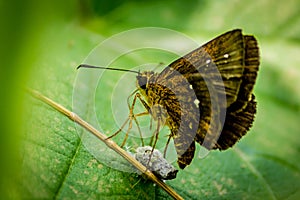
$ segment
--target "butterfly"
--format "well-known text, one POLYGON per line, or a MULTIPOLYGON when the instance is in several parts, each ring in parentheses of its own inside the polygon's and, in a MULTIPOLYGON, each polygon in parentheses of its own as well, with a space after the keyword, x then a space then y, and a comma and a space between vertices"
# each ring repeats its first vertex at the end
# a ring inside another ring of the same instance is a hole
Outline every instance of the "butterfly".
MULTIPOLYGON (((112 137, 118 134, 127 122, 132 123, 133 120, 137 123, 136 117, 141 116, 133 114, 134 106, 136 99, 140 100, 146 110, 146 114, 150 114, 157 123, 157 128, 153 135, 154 143, 150 142, 154 150, 158 138, 160 126, 168 126, 170 130, 169 137, 165 149, 165 153, 171 139, 173 139, 177 155, 177 162, 180 168, 183 169, 192 162, 195 153, 196 143, 198 143, 209 150, 216 149, 225 150, 231 147, 245 135, 252 125, 256 112, 256 103, 253 90, 257 75, 260 62, 258 43, 254 36, 248 35, 243 35, 242 30, 236 29, 227 32, 217 37, 168 65, 162 72, 158 73, 151 71, 138 72, 131 70, 99 67, 83 64, 78 67, 93 68, 99 68, 137 73, 136 80, 137 89, 130 110, 130 115, 123 125, 112 137)), ((125 137, 128 136, 128 130, 125 137)), ((168 177, 171 179, 175 177, 168 177)))
POLYGON ((215 149, 224 150, 234 145, 241 137, 245 135, 252 125, 256 111, 256 103, 253 89, 257 75, 259 63, 259 50, 257 41, 253 36, 247 35, 243 35, 241 30, 237 29, 225 33, 219 36, 168 65, 162 72, 156 73, 149 71, 142 72, 137 75, 137 83, 138 91, 144 99, 143 104, 154 119, 162 122, 171 129, 168 142, 173 138, 178 159, 177 162, 180 168, 183 169, 190 164, 194 157, 196 142, 208 149, 215 149))

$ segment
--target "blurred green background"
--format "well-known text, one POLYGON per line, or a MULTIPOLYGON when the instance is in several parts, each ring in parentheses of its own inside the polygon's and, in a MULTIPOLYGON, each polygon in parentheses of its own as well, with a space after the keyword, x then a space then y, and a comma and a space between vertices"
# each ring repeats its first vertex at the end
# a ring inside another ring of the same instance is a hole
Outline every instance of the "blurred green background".
POLYGON ((242 28, 244 32, 255 35, 259 41, 262 57, 258 81, 255 88, 259 107, 256 123, 248 136, 232 150, 212 153, 209 158, 192 164, 190 168, 182 172, 176 180, 168 182, 186 199, 231 199, 235 198, 256 199, 298 199, 300 195, 300 128, 299 124, 300 104, 300 47, 300 2, 296 0, 279 1, 267 0, 240 1, 236 0, 162 1, 124 1, 120 0, 110 1, 83 0, 71 1, 36 1, 32 0, 22 1, 0 1, 1 28, 0 37, 0 53, 2 60, 0 68, 1 106, 1 134, 0 138, 1 184, 0 196, 4 198, 21 199, 75 199, 164 199, 169 198, 164 192, 146 181, 140 179, 134 175, 113 170, 103 165, 89 154, 82 145, 74 129, 74 124, 43 104, 29 97, 24 91, 27 86, 33 87, 70 109, 72 104, 72 87, 76 74, 75 68, 95 46, 109 36, 132 28, 153 26, 173 29, 184 33, 202 43, 222 33, 235 28, 242 28))

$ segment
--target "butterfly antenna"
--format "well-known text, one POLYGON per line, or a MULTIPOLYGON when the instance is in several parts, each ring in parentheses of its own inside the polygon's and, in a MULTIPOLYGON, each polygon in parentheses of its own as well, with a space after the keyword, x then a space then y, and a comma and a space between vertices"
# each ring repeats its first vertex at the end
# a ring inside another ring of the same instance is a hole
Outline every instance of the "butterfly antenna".
POLYGON ((121 71, 130 72, 139 74, 140 73, 139 71, 131 70, 117 68, 105 67, 96 66, 84 64, 82 64, 78 66, 77 69, 82 68, 87 68, 102 69, 112 70, 121 71))

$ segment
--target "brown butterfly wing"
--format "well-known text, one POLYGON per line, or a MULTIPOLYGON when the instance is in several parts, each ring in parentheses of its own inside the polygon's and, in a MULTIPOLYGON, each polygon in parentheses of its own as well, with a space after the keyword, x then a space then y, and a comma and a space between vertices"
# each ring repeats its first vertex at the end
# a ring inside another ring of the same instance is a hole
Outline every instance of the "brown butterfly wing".
MULTIPOLYGON (((243 36, 240 30, 233 30, 220 36, 172 63, 161 72, 156 81, 163 84, 174 82, 176 76, 178 80, 178 71, 191 84, 199 103, 200 118, 197 133, 195 140, 209 149, 214 148, 225 149, 231 146, 245 134, 252 124, 256 110, 256 104, 252 96, 252 92, 256 77, 259 63, 259 59, 257 43, 253 36, 243 36), (221 132, 220 139, 218 136, 217 132, 221 132), (225 115, 225 119, 220 119, 225 115), (221 126, 224 122, 224 127, 221 126)), ((179 130, 187 130, 186 128, 170 127, 171 131, 175 136, 174 141, 177 152, 180 152, 178 162, 182 168, 189 164, 193 158, 194 150, 193 141, 190 142, 191 146, 187 149, 186 156, 181 151, 180 146, 185 139, 188 133, 179 130)), ((173 118, 172 107, 170 107, 168 112, 172 119, 178 119, 178 116, 173 118)), ((195 120, 191 112, 190 118, 195 120)), ((188 97, 185 101, 191 101, 188 97)), ((191 137, 187 137, 189 141, 191 137)))
MULTIPOLYGON (((207 43, 172 63, 160 73, 160 78, 167 78, 172 77, 173 69, 179 72, 189 80, 190 76, 194 79, 198 77, 201 79, 205 78, 210 79, 213 81, 214 87, 219 94, 224 92, 223 88, 225 87, 227 104, 227 107, 236 101, 244 70, 244 56, 245 52, 244 41, 244 37, 239 29, 231 31, 219 36, 207 43), (220 75, 223 80, 217 79, 213 80, 216 75, 220 75), (216 72, 214 69, 216 66, 219 74, 215 74, 216 72)), ((200 92, 198 97, 201 97, 200 92)))
POLYGON ((245 48, 245 64, 241 86, 240 86, 237 100, 227 109, 225 123, 218 142, 214 148, 217 148, 223 150, 228 148, 232 146, 244 135, 245 135, 252 125, 256 111, 256 106, 255 97, 252 93, 254 85, 256 80, 259 64, 259 51, 256 39, 252 36, 248 36, 244 36, 245 48))

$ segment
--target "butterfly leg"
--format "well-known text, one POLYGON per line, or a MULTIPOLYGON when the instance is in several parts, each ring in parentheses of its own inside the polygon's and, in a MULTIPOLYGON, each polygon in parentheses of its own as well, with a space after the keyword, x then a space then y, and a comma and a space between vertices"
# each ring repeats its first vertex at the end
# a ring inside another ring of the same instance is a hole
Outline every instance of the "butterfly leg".
POLYGON ((149 114, 150 108, 146 102, 144 101, 139 93, 135 93, 137 92, 135 91, 128 97, 127 101, 130 113, 129 114, 128 121, 129 119, 129 126, 126 133, 125 137, 121 145, 122 148, 125 144, 129 134, 129 132, 132 128, 132 121, 134 120, 138 128, 138 132, 139 132, 142 144, 143 147, 144 145, 144 143, 142 133, 140 129, 140 127, 138 122, 136 118, 137 117, 147 115, 149 114), (137 114, 135 114, 133 113, 135 104, 137 99, 141 100, 140 101, 146 109, 148 111, 137 114), (135 94, 134 97, 133 101, 132 102, 130 106, 129 99, 133 94, 135 94))
MULTIPOLYGON (((158 140, 159 131, 161 127, 161 122, 165 122, 164 121, 161 116, 158 116, 157 119, 157 126, 155 131, 152 137, 150 142, 150 146, 152 146, 152 148, 147 166, 148 166, 152 157, 154 149, 155 149, 156 144, 158 140)), ((151 114, 151 109, 150 107, 141 96, 139 93, 136 93, 134 100, 135 101, 137 97, 143 105, 147 111, 143 113, 141 113, 142 115, 147 114, 151 114)), ((157 109, 159 110, 158 113, 162 113, 161 108, 162 107, 159 107, 155 109, 157 109)), ((152 122, 151 120, 151 124, 152 126, 152 122)), ((133 115, 136 116, 138 115, 133 115)), ((133 109, 132 107, 131 109, 133 109)), ((137 121, 136 122, 137 124, 137 121)))
POLYGON ((158 120, 157 125, 157 127, 154 133, 153 137, 155 137, 153 146, 152 144, 151 144, 153 148, 152 150, 152 152, 155 147, 158 139, 158 138, 160 126, 160 121, 162 120, 158 120))
POLYGON ((170 134, 168 137, 168 139, 164 149, 163 157, 166 158, 166 154, 168 146, 172 137, 170 134))
POLYGON ((141 113, 140 113, 133 115, 133 118, 137 126, 140 137, 141 138, 142 146, 144 146, 144 143, 142 134, 139 123, 137 119, 137 117, 146 115, 150 114, 147 112, 143 112, 141 113))
MULTIPOLYGON (((136 118, 136 117, 141 116, 148 114, 148 112, 138 113, 140 114, 135 114, 133 113, 135 102, 136 104, 137 95, 137 93, 134 97, 133 101, 131 105, 128 103, 129 110, 130 112, 128 117, 122 125, 115 133, 108 137, 107 138, 107 139, 111 139, 113 137, 117 135, 124 129, 125 125, 129 122, 129 125, 127 130, 126 133, 125 137, 121 145, 122 148, 125 144, 128 138, 129 132, 132 128, 132 120, 134 120, 137 125, 141 140, 142 140, 142 144, 144 147, 144 143, 142 135, 139 124, 136 118)), ((132 96, 131 94, 128 98, 132 96)))
POLYGON ((150 162, 153 154, 153 152, 155 148, 156 144, 158 140, 158 138, 160 127, 160 121, 161 121, 159 117, 157 124, 157 127, 155 131, 153 137, 152 135, 152 139, 154 136, 155 138, 153 146, 151 143, 152 148, 149 158, 148 162, 146 167, 148 168, 150 162))
MULTIPOLYGON (((129 108, 133 113, 134 107, 136 100, 137 99, 142 103, 144 107, 147 111, 143 112, 138 114, 132 115, 139 130, 140 136, 140 137, 142 140, 142 144, 144 147, 143 137, 141 133, 141 132, 138 121, 137 122, 136 117, 141 116, 147 115, 150 114, 151 110, 149 106, 141 96, 140 93, 136 93, 134 97, 133 102, 131 107, 129 106, 129 108)), ((150 128, 152 125, 152 117, 150 123, 150 128)), ((127 101, 129 102, 129 98, 133 95, 131 95, 129 96, 127 101)), ((129 105, 129 103, 127 104, 129 105)))
MULTIPOLYGON (((134 120, 138 128, 138 132, 139 132, 142 144, 143 147, 144 145, 144 143, 142 133, 140 129, 139 123, 138 122, 136 118, 137 117, 147 115, 149 114, 150 108, 146 102, 144 101, 139 93, 138 92, 137 94, 135 90, 128 98, 127 101, 130 112, 130 117, 132 122, 132 118, 134 120), (137 99, 141 100, 140 101, 143 105, 147 111, 141 113, 135 114, 133 114, 134 107, 137 99), (133 101, 131 105, 131 107, 129 103, 129 98, 134 94, 135 94, 134 97, 133 101)), ((128 132, 126 135, 128 136, 128 132)), ((132 124, 131 125, 132 127, 132 124)))
POLYGON ((142 135, 139 124, 136 118, 136 117, 141 116, 148 114, 148 112, 138 113, 140 114, 135 114, 133 113, 135 104, 138 97, 142 102, 142 100, 139 93, 137 93, 133 92, 128 98, 127 101, 130 113, 129 114, 129 118, 128 116, 129 121, 129 125, 127 130, 126 133, 125 137, 121 145, 122 148, 125 144, 128 138, 129 132, 132 128, 132 121, 134 120, 138 128, 138 132, 139 132, 142 144, 143 147, 144 145, 143 137, 142 135), (134 98, 132 102, 130 106, 129 102, 129 98, 135 93, 134 97, 134 98))
POLYGON ((128 122, 130 118, 129 116, 126 120, 118 130, 118 131, 115 132, 115 133, 105 139, 110 139, 120 133, 124 127, 128 122))
POLYGON ((141 138, 142 146, 144 146, 144 143, 142 133, 140 129, 139 123, 138 122, 136 118, 137 117, 142 116, 148 114, 147 112, 142 112, 144 113, 132 114, 129 118, 128 116, 129 122, 129 126, 126 133, 125 137, 121 145, 122 148, 125 144, 128 138, 129 132, 132 128, 132 121, 134 120, 137 126, 140 137, 141 138))
POLYGON ((142 134, 137 118, 138 117, 146 115, 150 114, 149 113, 150 108, 146 102, 144 101, 139 93, 134 92, 128 97, 127 101, 129 110, 129 115, 128 117, 119 129, 113 134, 106 139, 109 139, 115 136, 121 132, 124 128, 127 123, 129 122, 129 124, 126 132, 125 137, 120 147, 123 147, 125 144, 128 138, 129 132, 132 128, 132 121, 134 121, 136 123, 141 140, 142 144, 143 147, 144 145, 144 143, 142 134), (141 113, 135 114, 133 113, 135 104, 138 98, 140 101, 147 110, 147 111, 141 113), (129 102, 129 98, 134 94, 135 94, 133 100, 131 104, 129 102))

